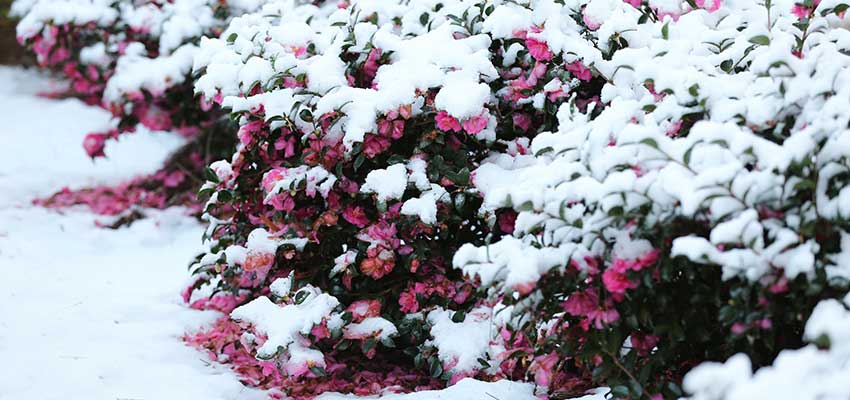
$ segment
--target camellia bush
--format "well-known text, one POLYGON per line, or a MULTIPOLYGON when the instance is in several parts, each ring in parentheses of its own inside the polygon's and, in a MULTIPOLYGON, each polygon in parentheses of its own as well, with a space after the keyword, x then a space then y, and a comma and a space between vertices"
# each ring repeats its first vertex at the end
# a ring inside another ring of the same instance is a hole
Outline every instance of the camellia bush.
POLYGON ((485 245, 466 244, 456 253, 452 263, 482 286, 500 311, 511 316, 505 325, 524 361, 531 361, 528 376, 555 398, 576 396, 576 383, 607 386, 615 398, 677 398, 691 393, 700 399, 745 398, 842 398, 847 396, 847 302, 840 301, 848 290, 848 150, 848 37, 844 3, 686 3, 652 13, 652 5, 593 0, 583 7, 580 33, 590 44, 564 34, 564 25, 547 18, 541 34, 553 54, 584 54, 584 63, 606 80, 596 104, 585 111, 569 101, 559 106, 557 131, 537 133, 525 155, 493 154, 473 174, 473 183, 484 196, 483 209, 512 208, 518 212, 512 235, 485 245), (728 363, 699 366, 681 384, 684 374, 704 361, 732 357, 728 363))
MULTIPOLYGON (((114 111, 120 130, 137 125, 181 131, 236 143, 234 152, 208 165, 200 191, 209 248, 192 263, 193 280, 182 295, 193 308, 219 310, 227 315, 203 331, 187 334, 185 340, 237 371, 248 384, 268 389, 273 397, 309 398, 328 390, 364 394, 438 388, 465 378, 531 380, 541 398, 572 398, 604 386, 611 397, 629 399, 847 398, 848 394, 850 247, 850 130, 850 33, 842 1, 601 0, 465 1, 454 0, 227 3, 71 3, 43 0, 16 6, 25 15, 18 33, 44 66, 64 70, 75 92, 114 111)), ((164 172, 161 181, 193 186, 164 172)), ((143 194, 126 196, 128 204, 152 198, 143 194)), ((99 138, 88 152, 97 156, 103 145, 99 138)), ((204 165, 212 157, 206 152, 194 165, 204 165)))
POLYGON ((586 2, 356 2, 319 6, 280 1, 233 20, 220 39, 204 40, 195 62, 197 92, 229 109, 239 124, 239 148, 230 160, 215 162, 204 191, 213 195, 206 207, 212 248, 194 266, 198 278, 185 294, 195 307, 225 310, 232 318, 187 339, 240 370, 255 384, 306 397, 328 389, 364 393, 432 387, 464 377, 532 379, 541 395, 567 399, 604 385, 615 398, 721 398, 754 391, 789 373, 786 359, 807 358, 795 389, 839 396, 843 385, 812 386, 822 368, 834 368, 834 380, 846 375, 842 339, 847 311, 839 300, 847 291, 845 210, 848 36, 842 17, 848 5, 837 2, 804 3, 636 2, 593 0, 586 2), (737 355, 725 364, 699 364, 737 355))
POLYGON ((544 43, 530 37, 537 28, 520 25, 488 3, 359 3, 317 6, 280 1, 266 5, 257 13, 235 18, 219 39, 203 40, 195 64, 198 93, 222 104, 240 124, 238 150, 231 158, 211 164, 211 180, 200 190, 212 196, 206 207, 212 246, 193 267, 198 279, 185 295, 194 306, 228 311, 233 321, 221 321, 213 330, 188 337, 190 342, 210 350, 214 358, 231 362, 260 386, 286 388, 288 395, 307 396, 326 390, 366 393, 434 387, 472 376, 484 379, 524 376, 524 364, 507 360, 511 339, 508 331, 500 332, 490 302, 450 264, 455 251, 464 243, 482 245, 514 230, 514 210, 483 210, 481 193, 472 185, 472 173, 491 153, 526 154, 531 137, 540 129, 552 129, 557 120, 550 115, 570 92, 592 95, 603 85, 578 58, 554 60, 544 43))
POLYGON ((56 97, 76 97, 90 104, 103 107, 114 116, 112 128, 88 134, 81 145, 91 158, 103 157, 106 143, 142 126, 152 131, 175 131, 188 138, 190 143, 157 172, 114 187, 101 187, 72 191, 66 189, 38 202, 43 205, 57 207, 84 203, 96 212, 109 215, 125 213, 132 206, 161 207, 178 204, 196 206, 195 189, 203 181, 202 170, 213 160, 232 151, 234 140, 231 135, 221 133, 232 129, 212 102, 199 102, 193 91, 194 79, 190 72, 200 37, 218 35, 231 17, 255 9, 258 5, 253 1, 226 2, 195 0, 156 1, 22 0, 13 2, 12 14, 22 19, 17 26, 18 41, 34 54, 39 67, 55 72, 69 83, 62 92, 47 94, 56 97))

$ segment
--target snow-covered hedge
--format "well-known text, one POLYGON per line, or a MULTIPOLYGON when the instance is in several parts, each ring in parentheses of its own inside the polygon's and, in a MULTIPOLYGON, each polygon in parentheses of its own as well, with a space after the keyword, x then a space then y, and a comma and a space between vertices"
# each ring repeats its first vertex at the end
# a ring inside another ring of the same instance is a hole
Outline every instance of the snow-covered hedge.
POLYGON ((89 0, 15 0, 11 13, 21 19, 17 27, 18 41, 34 53, 40 67, 54 71, 69 82, 67 90, 49 95, 78 97, 91 104, 102 106, 114 115, 112 126, 86 136, 82 144, 89 157, 103 157, 107 142, 142 126, 153 131, 176 131, 189 138, 190 142, 156 173, 113 187, 99 187, 74 191, 64 190, 38 203, 53 207, 84 204, 100 214, 127 214, 127 210, 139 206, 160 208, 175 204, 196 206, 195 189, 203 180, 202 171, 211 160, 232 151, 234 140, 231 135, 219 135, 222 129, 228 129, 222 121, 223 113, 212 103, 201 103, 194 92, 194 78, 190 73, 200 37, 219 35, 231 17, 258 8, 258 3, 250 0, 234 1, 182 0, 169 1, 89 0))
POLYGON ((210 249, 192 264, 197 278, 183 295, 195 307, 221 310, 229 317, 186 339, 242 373, 249 383, 305 397, 329 390, 363 393, 436 387, 465 378, 534 380, 541 395, 566 398, 605 385, 616 398, 751 398, 764 389, 784 398, 846 397, 847 290, 850 279, 850 33, 841 0, 812 1, 678 0, 487 0, 366 0, 331 3, 281 0, 255 4, 196 3, 183 0, 148 6, 45 1, 17 4, 27 13, 19 32, 47 66, 64 66, 97 84, 74 89, 104 98, 127 121, 160 128, 198 127, 216 114, 202 111, 217 104, 238 124, 236 153, 211 164, 201 193, 211 197, 204 207, 210 249), (200 96, 200 111, 185 105, 200 96))
POLYGON ((204 0, 147 1, 111 0, 15 0, 11 13, 21 19, 17 27, 18 41, 34 53, 39 65, 58 72, 69 81, 68 92, 55 94, 80 97, 89 103, 103 106, 117 118, 113 129, 90 134, 82 145, 91 157, 103 156, 105 142, 125 132, 133 132, 139 123, 152 130, 174 130, 193 137, 221 114, 210 111, 212 104, 202 104, 195 99, 191 71, 193 57, 198 52, 197 42, 202 36, 217 36, 231 17, 258 8, 257 2, 249 0, 227 2, 204 0))
POLYGON ((679 383, 687 371, 704 360, 722 360, 739 352, 722 373, 707 372, 718 367, 702 367, 688 379, 686 388, 701 398, 809 398, 846 396, 846 385, 821 383, 846 378, 847 354, 841 348, 844 306, 833 298, 842 298, 850 281, 848 214, 850 87, 850 33, 842 16, 848 5, 838 2, 805 3, 728 1, 721 4, 679 4, 652 15, 645 5, 593 0, 583 8, 582 41, 547 11, 542 33, 553 54, 578 54, 605 81, 594 109, 584 112, 568 102, 559 106, 557 131, 537 133, 525 155, 492 154, 473 174, 475 186, 484 194, 484 209, 511 207, 519 212, 512 235, 484 246, 464 245, 454 257, 453 264, 491 289, 487 295, 505 306, 512 317, 507 328, 535 358, 529 370, 539 385, 568 394, 578 381, 608 386, 617 397, 661 396, 668 398, 684 395, 679 383), (749 378, 751 367, 768 366, 783 349, 801 347, 807 340, 829 351, 819 351, 814 345, 779 357, 776 365, 749 378), (803 328, 816 305, 836 317, 834 324, 817 310, 803 337, 803 328), (757 391, 769 386, 774 397, 757 391))
MULTIPOLYGON (((601 0, 573 3, 545 1, 474 1, 354 2, 319 7, 284 1, 266 4, 260 12, 235 18, 220 39, 202 40, 195 62, 197 92, 229 109, 240 123, 238 150, 230 160, 213 163, 214 178, 208 182, 211 250, 197 262, 194 304, 228 310, 244 331, 234 346, 269 361, 283 380, 331 382, 356 371, 353 365, 411 367, 450 382, 464 376, 535 379, 541 392, 563 397, 605 384, 616 397, 674 397, 683 395, 682 378, 694 365, 747 352, 751 366, 769 365, 782 350, 814 341, 811 368, 842 367, 835 331, 824 319, 804 337, 802 331, 815 306, 839 308, 848 283, 847 245, 848 115, 848 32, 842 16, 848 6, 837 1, 814 3, 730 1, 678 2, 601 0)), ((706 365, 684 387, 699 397, 720 398, 747 384, 747 375, 715 373, 706 365)), ((745 369, 738 355, 729 368, 745 369)))

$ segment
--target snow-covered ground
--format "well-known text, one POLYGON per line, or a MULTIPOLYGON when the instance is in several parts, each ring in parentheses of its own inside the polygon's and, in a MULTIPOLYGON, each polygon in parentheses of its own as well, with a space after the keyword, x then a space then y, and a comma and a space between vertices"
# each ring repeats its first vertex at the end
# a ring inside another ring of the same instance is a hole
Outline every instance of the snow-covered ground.
POLYGON ((211 320, 215 315, 191 310, 183 306, 178 294, 187 277, 186 264, 200 244, 201 225, 176 210, 161 212, 126 229, 112 230, 96 228, 94 216, 81 209, 58 212, 29 205, 31 199, 67 186, 76 187, 101 183, 113 183, 156 168, 182 140, 172 135, 143 133, 129 136, 107 150, 115 157, 92 164, 79 144, 86 133, 109 120, 108 113, 73 100, 51 100, 35 97, 36 92, 50 88, 46 79, 34 73, 4 67, 0 72, 0 141, 3 153, 0 169, 0 356, 7 363, 0 375, 0 399, 213 399, 261 397, 242 386, 228 369, 208 365, 203 355, 183 345, 180 339, 183 333, 211 320))
MULTIPOLYGON (((155 169, 182 140, 170 134, 142 132, 126 136, 106 148, 108 159, 91 162, 80 145, 85 134, 106 125, 108 113, 73 100, 49 100, 35 95, 52 87, 48 80, 35 72, 0 67, 0 258, 0 358, 6 363, 0 374, 0 400, 102 399, 147 400, 188 399, 264 399, 264 393, 243 387, 235 375, 226 368, 208 363, 204 355, 182 344, 181 337, 186 330, 194 330, 215 318, 213 313, 190 310, 184 306, 178 296, 188 276, 185 266, 200 246, 202 226, 176 209, 150 213, 150 217, 118 230, 96 228, 97 217, 82 209, 57 211, 31 206, 31 198, 50 194, 64 186, 81 187, 96 184, 115 183, 155 169)), ((533 400, 530 385, 510 382, 485 383, 468 380, 443 391, 387 396, 386 400, 440 400, 444 399, 533 400)), ((322 399, 340 399, 349 396, 325 395, 322 399)))

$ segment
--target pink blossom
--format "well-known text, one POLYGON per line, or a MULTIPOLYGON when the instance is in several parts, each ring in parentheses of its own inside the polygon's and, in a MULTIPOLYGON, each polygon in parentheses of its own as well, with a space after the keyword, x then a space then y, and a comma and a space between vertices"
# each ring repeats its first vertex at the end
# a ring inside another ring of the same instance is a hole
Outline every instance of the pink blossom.
POLYGON ((166 187, 172 188, 176 187, 183 182, 186 176, 184 172, 180 170, 176 170, 167 174, 164 179, 163 182, 166 187))
POLYGON ((582 325, 585 330, 589 328, 588 324, 592 322, 596 329, 603 329, 606 324, 610 324, 616 322, 620 318, 619 314, 617 310, 613 308, 608 308, 606 309, 600 309, 591 311, 587 316, 588 318, 582 325))
POLYGON ((695 4, 699 7, 704 9, 709 12, 715 12, 720 8, 721 4, 721 0, 695 0, 695 4), (706 2, 708 4, 706 7, 706 2))
POLYGON ((525 40, 525 44, 528 49, 530 55, 535 59, 539 61, 547 61, 551 59, 553 55, 546 42, 535 38, 528 38, 525 40))
POLYGON ((636 333, 630 336, 630 341, 633 348, 638 351, 638 354, 642 355, 647 355, 650 351, 656 347, 659 341, 659 337, 658 336, 643 334, 636 333))
POLYGON ((369 220, 366 215, 364 211, 361 207, 357 206, 348 206, 342 213, 343 218, 348 222, 360 228, 362 228, 368 224, 369 220))
POLYGON ((364 141, 363 153, 369 158, 373 158, 377 155, 385 151, 389 148, 391 143, 389 139, 383 136, 367 134, 364 141))
POLYGON ((485 111, 480 114, 476 116, 466 119, 463 123, 463 127, 466 132, 473 135, 478 133, 482 131, 487 126, 489 118, 489 113, 485 111))
POLYGON ((407 291, 400 293, 399 299, 400 311, 407 313, 413 313, 417 312, 419 308, 419 304, 416 298, 415 293, 407 291))
POLYGON ((547 387, 549 386, 555 371, 554 369, 560 358, 557 353, 553 351, 548 354, 541 356, 536 356, 528 371, 534 375, 535 383, 540 386, 547 387))
POLYGON ((353 322, 360 322, 364 319, 372 317, 376 317, 380 316, 381 310, 381 303, 377 300, 359 300, 352 303, 352 304, 345 310, 352 313, 353 318, 353 322))
POLYGON ((532 121, 530 116, 526 113, 514 113, 512 117, 513 124, 518 127, 523 131, 528 131, 531 127, 532 121))
POLYGON ((635 8, 640 8, 641 4, 641 0, 624 0, 626 3, 631 5, 635 8))
POLYGON ((497 215, 497 220, 500 230, 504 233, 510 234, 514 231, 517 215, 516 211, 510 209, 506 209, 497 215))
POLYGON ((448 131, 461 132, 461 126, 458 120, 454 117, 449 114, 445 111, 439 111, 435 117, 436 122, 438 129, 448 132, 448 131))
POLYGON ((564 301, 561 305, 566 312, 574 316, 585 316, 596 310, 598 306, 598 295, 591 289, 587 289, 584 291, 570 294, 566 301, 564 301))
POLYGON ((747 326, 741 322, 737 322, 732 325, 731 329, 731 333, 735 335, 740 335, 747 331, 747 326))
POLYGON ((804 4, 800 3, 796 3, 792 9, 792 14, 796 15, 800 19, 809 18, 817 7, 820 5, 821 0, 813 0, 811 8, 807 8, 804 4))
POLYGON ((583 11, 582 16, 582 20, 587 28, 592 31, 594 31, 601 27, 601 22, 595 20, 592 16, 588 15, 585 8, 583 11))
POLYGON ((602 280, 605 287, 611 294, 624 294, 629 289, 636 288, 637 284, 631 281, 628 277, 626 273, 615 268, 609 268, 602 274, 602 280))
POLYGON ((590 81, 592 77, 592 72, 580 61, 575 61, 565 65, 565 69, 568 71, 580 80, 585 81, 590 81))
POLYGON ((101 133, 89 133, 85 138, 83 142, 83 146, 87 154, 92 158, 101 157, 105 156, 104 150, 106 138, 108 137, 107 134, 101 133))
POLYGON ((363 67, 363 71, 367 78, 370 80, 375 77, 379 66, 378 62, 382 53, 381 49, 373 48, 369 53, 363 67))

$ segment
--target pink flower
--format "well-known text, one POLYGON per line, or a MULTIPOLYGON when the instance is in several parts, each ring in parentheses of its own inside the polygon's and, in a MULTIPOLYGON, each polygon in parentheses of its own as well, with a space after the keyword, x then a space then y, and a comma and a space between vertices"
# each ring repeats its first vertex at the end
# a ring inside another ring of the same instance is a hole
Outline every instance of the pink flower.
POLYGON ((709 12, 715 12, 720 8, 721 2, 720 0, 695 0, 695 4, 699 7, 704 9, 709 12))
POLYGON ((88 155, 92 158, 101 157, 105 156, 104 150, 106 138, 108 137, 107 134, 101 133, 89 133, 85 138, 83 142, 83 147, 88 155))
POLYGON ((358 206, 348 206, 342 213, 343 218, 348 222, 358 227, 358 228, 362 228, 368 224, 369 220, 366 215, 364 210, 358 206))
POLYGON ((487 126, 489 118, 489 114, 486 110, 479 115, 466 119, 463 123, 463 127, 466 132, 473 135, 478 133, 482 131, 487 126))
POLYGON ((163 183, 165 187, 172 188, 176 187, 185 180, 185 173, 180 170, 176 170, 166 175, 164 179, 163 178, 163 183))
POLYGON ((391 143, 389 139, 384 136, 375 135, 367 134, 364 140, 364 145, 363 152, 368 158, 372 158, 388 149, 391 143))
MULTIPOLYGON (((817 7, 820 5, 821 0, 813 0, 811 8, 807 8, 804 4, 800 3, 796 3, 792 9, 792 14, 796 15, 800 19, 809 18, 817 7)), ((716 0, 714 1, 720 1, 716 0)))
POLYGON ((592 16, 587 13, 585 8, 583 11, 582 20, 586 26, 589 30, 594 31, 598 29, 601 25, 602 21, 596 21, 596 19, 592 16))
POLYGON ((549 61, 552 57, 552 53, 548 46, 547 42, 534 38, 527 38, 525 42, 526 46, 529 50, 529 54, 535 59, 539 61, 549 61))
POLYGON ((240 127, 237 135, 240 141, 243 145, 247 146, 254 142, 254 134, 258 132, 262 129, 263 124, 263 120, 255 120, 244 125, 240 127))
POLYGON ((352 312, 353 322, 360 322, 367 318, 380 316, 381 310, 381 303, 377 300, 359 300, 352 303, 345 311, 352 312))
POLYGON ((381 49, 373 48, 369 53, 363 67, 363 72, 370 81, 373 77, 374 78, 380 65, 379 66, 378 62, 382 53, 381 49))
POLYGON ((523 131, 528 131, 531 127, 532 121, 530 116, 526 113, 516 113, 512 115, 513 124, 518 127, 523 131))
POLYGON ((641 4, 641 0, 624 0, 626 3, 631 5, 635 8, 640 8, 641 4))
POLYGON ((497 220, 500 230, 504 233, 510 234, 514 231, 517 215, 516 211, 510 209, 506 209, 497 215, 497 220))
POLYGON ((591 80, 592 76, 592 72, 580 61, 575 61, 565 65, 565 69, 575 76, 578 80, 587 81, 591 80))
POLYGON ((626 290, 636 288, 637 284, 631 281, 628 277, 625 271, 621 271, 616 268, 609 268, 603 273, 602 280, 605 287, 611 294, 624 294, 626 290))
POLYGON ((656 347, 659 341, 659 337, 652 335, 640 334, 636 333, 636 334, 631 335, 630 340, 631 344, 634 349, 638 351, 638 354, 643 356, 648 354, 652 349, 656 347))
POLYGON ((529 372, 534 375, 535 383, 540 386, 548 387, 554 374, 554 368, 559 359, 557 353, 552 352, 543 356, 537 356, 529 368, 529 372))
POLYGON ((449 114, 445 111, 439 111, 435 117, 437 128, 441 130, 446 132, 450 131, 459 132, 461 131, 461 126, 458 120, 454 117, 449 114))
POLYGON ((619 314, 617 310, 612 308, 604 309, 595 310, 589 313, 587 317, 588 317, 583 326, 586 331, 589 327, 588 324, 592 322, 596 329, 603 329, 606 324, 610 324, 619 320, 619 314))
POLYGON ((806 7, 802 4, 798 3, 792 7, 791 13, 798 17, 800 19, 805 19, 809 17, 811 15, 812 9, 806 7))
POLYGON ((597 309, 598 305, 598 295, 591 289, 587 289, 584 291, 571 294, 561 305, 566 312, 574 316, 586 316, 597 309))
POLYGON ((737 322, 732 325, 731 329, 731 333, 735 335, 740 335, 747 331, 747 326, 741 322, 737 322))
POLYGON ((414 292, 404 291, 399 296, 399 303, 401 311, 407 313, 414 313, 418 311, 419 305, 414 292))

